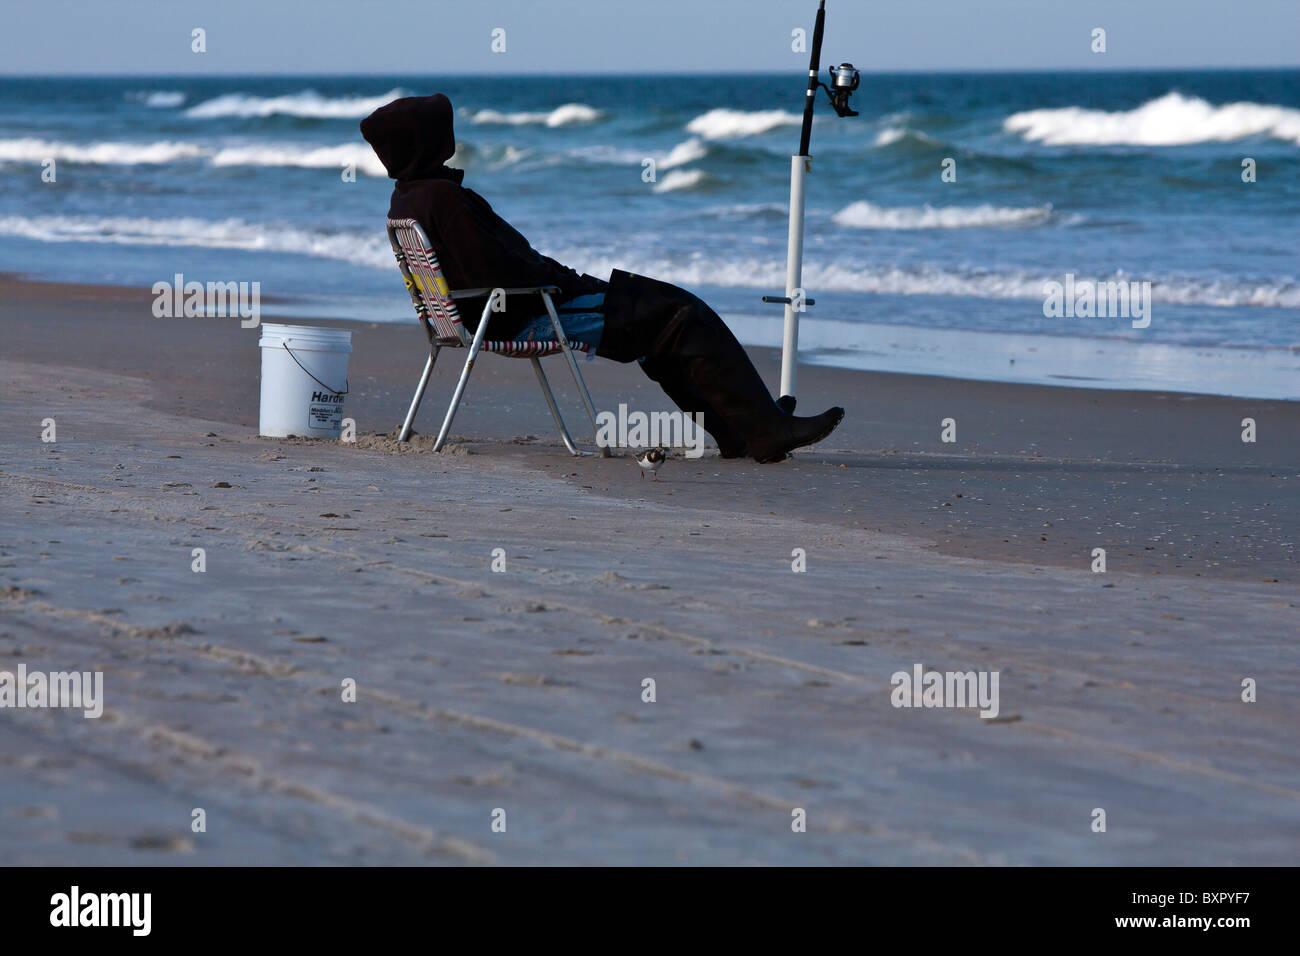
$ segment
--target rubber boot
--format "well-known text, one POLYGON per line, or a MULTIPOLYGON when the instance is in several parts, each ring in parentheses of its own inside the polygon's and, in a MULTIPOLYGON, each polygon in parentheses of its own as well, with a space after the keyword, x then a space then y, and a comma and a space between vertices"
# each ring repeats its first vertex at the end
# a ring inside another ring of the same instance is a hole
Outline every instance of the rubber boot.
POLYGON ((760 463, 782 461, 796 448, 813 444, 827 437, 843 418, 844 410, 836 406, 817 416, 802 417, 788 414, 777 405, 743 347, 716 313, 698 298, 689 294, 655 340, 646 361, 674 364, 683 370, 693 393, 703 400, 745 444, 749 454, 760 463))
POLYGON ((828 436, 843 418, 843 408, 835 407, 815 417, 796 417, 777 406, 747 354, 719 316, 698 297, 674 285, 621 270, 612 271, 605 300, 606 320, 598 355, 625 363, 639 359, 655 381, 666 380, 690 405, 702 401, 743 442, 749 454, 759 462, 781 461, 795 448, 812 444, 828 436))
POLYGON ((748 453, 744 441, 692 386, 680 364, 674 359, 662 357, 656 358, 645 358, 639 364, 646 375, 658 384, 671 400, 684 412, 691 414, 702 413, 704 428, 717 444, 720 455, 724 460, 745 457, 748 453))

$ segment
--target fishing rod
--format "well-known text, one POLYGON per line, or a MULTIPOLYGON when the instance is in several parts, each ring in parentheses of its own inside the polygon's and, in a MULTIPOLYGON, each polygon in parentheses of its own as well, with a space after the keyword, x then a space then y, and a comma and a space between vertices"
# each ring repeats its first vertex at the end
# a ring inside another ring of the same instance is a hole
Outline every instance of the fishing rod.
POLYGON ((785 304, 779 405, 787 412, 793 412, 796 402, 795 397, 799 316, 805 307, 815 305, 815 300, 804 297, 801 283, 804 223, 804 187, 806 174, 811 171, 810 141, 818 87, 826 90, 834 110, 841 117, 858 115, 849 105, 849 99, 860 83, 859 71, 849 63, 829 67, 830 87, 820 81, 820 60, 825 21, 825 0, 820 0, 814 28, 798 155, 792 155, 786 286, 784 296, 762 296, 764 302, 785 304))

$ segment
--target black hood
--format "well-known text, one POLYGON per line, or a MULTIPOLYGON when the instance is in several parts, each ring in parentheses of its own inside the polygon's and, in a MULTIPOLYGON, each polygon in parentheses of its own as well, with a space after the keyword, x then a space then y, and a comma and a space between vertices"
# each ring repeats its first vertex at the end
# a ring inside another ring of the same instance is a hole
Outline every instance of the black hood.
POLYGON ((453 108, 448 98, 441 93, 428 96, 399 98, 379 108, 360 123, 361 134, 373 148, 383 164, 390 178, 397 180, 409 180, 450 178, 460 182, 464 171, 447 168, 444 164, 454 154, 453 108))

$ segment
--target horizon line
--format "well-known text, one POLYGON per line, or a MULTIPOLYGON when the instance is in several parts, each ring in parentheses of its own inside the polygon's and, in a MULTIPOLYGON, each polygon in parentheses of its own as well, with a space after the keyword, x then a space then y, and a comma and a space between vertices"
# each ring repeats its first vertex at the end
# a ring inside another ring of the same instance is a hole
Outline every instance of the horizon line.
MULTIPOLYGON (((0 79, 194 79, 308 77, 320 78, 421 77, 444 79, 481 79, 621 77, 660 77, 805 76, 806 69, 782 71, 763 69, 759 70, 603 71, 525 71, 488 77, 477 71, 430 73, 394 71, 320 72, 301 70, 189 73, 171 72, 120 72, 8 73, 0 71, 0 79)), ((1275 72, 1300 71, 1300 63, 1289 65, 1243 66, 1239 65, 1124 67, 981 67, 930 69, 913 68, 876 70, 859 68, 861 76, 1041 74, 1104 74, 1202 72, 1275 72)))

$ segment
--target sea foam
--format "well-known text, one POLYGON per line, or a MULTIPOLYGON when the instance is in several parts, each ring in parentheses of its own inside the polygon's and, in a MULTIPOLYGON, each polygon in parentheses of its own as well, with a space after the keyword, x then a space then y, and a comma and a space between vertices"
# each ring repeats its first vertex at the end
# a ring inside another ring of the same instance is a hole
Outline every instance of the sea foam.
POLYGON ((106 142, 74 144, 31 138, 0 140, 0 162, 19 162, 42 163, 48 159, 74 164, 121 165, 150 164, 163 164, 200 158, 207 152, 204 148, 192 143, 164 141, 150 143, 106 142))
POLYGON ((162 109, 179 107, 186 101, 186 94, 179 91, 133 91, 126 94, 128 100, 139 102, 147 107, 162 109))
POLYGON ((658 193, 691 190, 704 183, 708 175, 702 170, 673 170, 657 181, 652 190, 658 193))
POLYGON ((358 172, 377 177, 385 177, 386 171, 372 150, 364 143, 307 148, 291 143, 234 146, 215 148, 184 141, 162 141, 150 143, 108 142, 77 144, 27 138, 0 141, 0 162, 42 163, 48 159, 71 164, 102 165, 157 165, 198 160, 208 161, 214 166, 250 166, 342 169, 346 165, 354 165, 358 172))
POLYGON ((334 119, 360 119, 394 99, 408 95, 406 91, 396 88, 382 94, 374 96, 325 97, 313 90, 273 97, 265 97, 242 93, 225 94, 188 108, 183 115, 196 119, 269 117, 279 115, 307 118, 334 119))
MULTIPOLYGON (((382 229, 331 231, 233 219, 218 220, 82 216, 0 216, 0 234, 43 241, 246 250, 304 255, 389 271, 394 269, 391 251, 382 229)), ((1045 284, 1063 277, 1016 270, 995 271, 933 266, 874 266, 856 262, 817 261, 804 263, 804 286, 813 291, 1035 300, 1042 303, 1045 284)), ((775 257, 722 258, 700 254, 682 258, 585 246, 540 250, 562 262, 600 276, 617 267, 690 287, 706 286, 771 289, 783 287, 786 267, 775 257)), ((1300 308, 1300 282, 1293 277, 1256 280, 1177 274, 1143 276, 1153 282, 1152 301, 1184 305, 1300 308)), ((1105 282, 1133 279, 1130 275, 1080 275, 1076 281, 1105 282)))
POLYGON ((968 207, 883 207, 864 201, 857 201, 836 212, 832 218, 838 225, 856 228, 896 230, 947 229, 1038 225, 1048 221, 1052 214, 1052 205, 1029 207, 998 207, 987 205, 968 207))
POLYGON ((565 151, 564 156, 572 160, 617 165, 642 165, 646 159, 654 159, 658 171, 675 168, 708 156, 708 147, 699 139, 694 137, 676 145, 666 152, 607 145, 597 145, 573 148, 565 151))
POLYGON ((709 111, 691 120, 685 127, 688 132, 709 139, 731 138, 757 135, 784 126, 800 124, 802 120, 801 116, 782 110, 747 111, 719 108, 709 111))
POLYGON ((375 177, 387 176, 385 168, 371 148, 364 144, 346 144, 338 146, 305 149, 288 146, 254 146, 230 147, 214 151, 210 162, 215 166, 249 166, 341 169, 345 166, 354 166, 358 172, 375 177))
POLYGON ((1216 106, 1202 99, 1171 92, 1129 111, 1110 112, 1076 107, 1031 110, 1013 114, 1004 121, 1004 129, 1029 140, 1055 146, 1110 145, 1173 146, 1205 142, 1225 142, 1252 136, 1266 136, 1300 145, 1300 110, 1273 105, 1242 102, 1216 106))
POLYGON ((600 119, 604 115, 598 110, 582 103, 568 103, 547 111, 503 112, 491 109, 465 111, 471 122, 477 124, 528 125, 542 125, 551 128, 591 123, 600 119))
POLYGON ((240 219, 206 220, 186 217, 170 219, 134 217, 62 216, 0 216, 0 234, 50 242, 82 242, 117 245, 176 246, 291 253, 336 260, 377 268, 394 269, 391 248, 382 230, 364 233, 312 230, 284 225, 252 223, 240 219))

